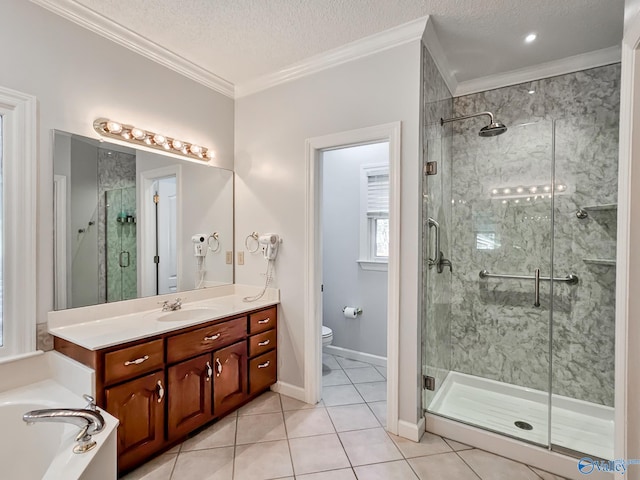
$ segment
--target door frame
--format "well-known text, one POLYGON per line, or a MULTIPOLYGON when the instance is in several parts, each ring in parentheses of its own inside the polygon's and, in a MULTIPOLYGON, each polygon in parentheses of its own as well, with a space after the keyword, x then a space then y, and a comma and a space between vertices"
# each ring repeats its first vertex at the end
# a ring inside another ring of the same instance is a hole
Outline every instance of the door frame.
POLYGON ((322 386, 322 348, 321 287, 322 283, 321 222, 321 174, 320 170, 321 154, 323 150, 385 141, 389 142, 389 223, 390 243, 388 265, 387 349, 387 431, 397 434, 399 417, 399 325, 400 297, 399 293, 400 275, 400 194, 401 148, 401 121, 386 124, 331 134, 307 139, 305 143, 306 159, 306 221, 305 244, 305 278, 307 282, 304 299, 305 311, 304 329, 305 333, 304 372, 304 382, 305 402, 314 404, 320 401, 322 386))
POLYGON ((640 243, 640 156, 640 2, 626 2, 625 25, 622 47, 618 190, 618 218, 616 272, 615 381, 615 431, 614 456, 621 459, 636 458, 640 455, 640 433, 637 428, 640 417, 640 388, 640 365, 637 360, 637 346, 640 341, 640 299, 636 293, 640 280, 640 251, 631 247, 640 243))

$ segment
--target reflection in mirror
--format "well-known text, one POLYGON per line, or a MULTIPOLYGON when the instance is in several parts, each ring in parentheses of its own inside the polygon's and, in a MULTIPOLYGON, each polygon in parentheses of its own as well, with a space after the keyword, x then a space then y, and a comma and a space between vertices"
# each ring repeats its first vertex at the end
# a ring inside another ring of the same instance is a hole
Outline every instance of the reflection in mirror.
POLYGON ((54 135, 54 224, 55 310, 71 308, 233 283, 233 172, 164 155, 117 145, 55 130, 54 135))

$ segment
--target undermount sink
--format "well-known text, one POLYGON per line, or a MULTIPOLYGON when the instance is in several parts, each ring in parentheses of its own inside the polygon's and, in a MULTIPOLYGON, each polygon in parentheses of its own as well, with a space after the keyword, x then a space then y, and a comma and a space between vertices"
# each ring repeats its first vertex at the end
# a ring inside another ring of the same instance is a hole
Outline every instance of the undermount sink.
POLYGON ((190 321, 205 320, 213 317, 217 315, 218 309, 214 307, 188 307, 178 310, 159 313, 157 317, 157 321, 190 321))

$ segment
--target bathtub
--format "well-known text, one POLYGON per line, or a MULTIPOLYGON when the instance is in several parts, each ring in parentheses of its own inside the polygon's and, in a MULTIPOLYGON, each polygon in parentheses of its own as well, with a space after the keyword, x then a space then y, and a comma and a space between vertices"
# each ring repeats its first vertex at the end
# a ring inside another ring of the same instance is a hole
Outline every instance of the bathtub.
POLYGON ((75 438, 81 429, 73 424, 40 422, 28 426, 22 419, 22 415, 30 410, 46 408, 84 408, 87 403, 82 397, 50 378, 0 392, 0 478, 26 480, 113 480, 117 477, 116 466, 116 442, 117 420, 105 412, 101 412, 105 418, 105 429, 92 437, 98 445, 90 451, 82 454, 75 454, 72 450, 76 443, 75 438))

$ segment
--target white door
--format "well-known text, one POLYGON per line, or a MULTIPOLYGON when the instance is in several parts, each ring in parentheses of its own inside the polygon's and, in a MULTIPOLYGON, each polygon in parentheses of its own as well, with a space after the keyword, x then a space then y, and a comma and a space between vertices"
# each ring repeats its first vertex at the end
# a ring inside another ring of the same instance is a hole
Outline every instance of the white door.
POLYGON ((176 176, 165 177, 158 180, 156 185, 157 189, 158 200, 156 204, 157 212, 157 254, 159 258, 158 269, 158 294, 175 293, 177 290, 177 250, 176 246, 177 214, 176 203, 177 199, 176 188, 176 176))

